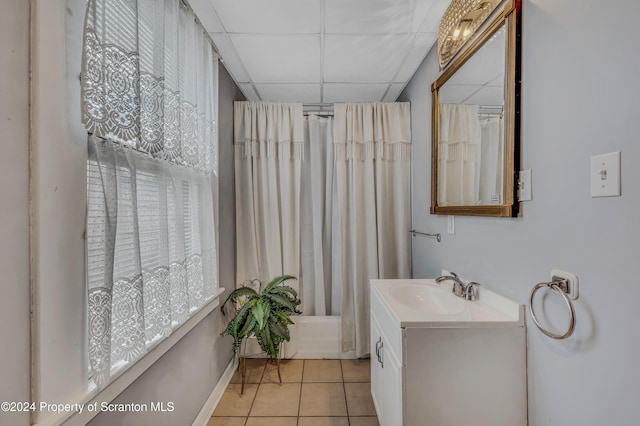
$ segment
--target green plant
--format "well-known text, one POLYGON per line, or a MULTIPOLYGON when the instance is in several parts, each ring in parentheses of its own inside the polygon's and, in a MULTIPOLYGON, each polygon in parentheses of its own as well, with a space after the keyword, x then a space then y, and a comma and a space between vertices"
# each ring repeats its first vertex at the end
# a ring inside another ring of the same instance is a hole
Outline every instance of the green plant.
POLYGON ((293 323, 290 316, 303 313, 297 309, 301 302, 296 292, 292 287, 285 285, 285 281, 296 278, 290 275, 283 275, 275 278, 265 285, 258 280, 258 291, 244 285, 233 291, 227 298, 222 306, 222 313, 230 319, 226 329, 220 334, 233 336, 234 344, 234 356, 238 354, 242 339, 255 336, 262 350, 266 352, 271 358, 278 359, 279 355, 279 346, 281 342, 290 340, 289 325, 293 323))

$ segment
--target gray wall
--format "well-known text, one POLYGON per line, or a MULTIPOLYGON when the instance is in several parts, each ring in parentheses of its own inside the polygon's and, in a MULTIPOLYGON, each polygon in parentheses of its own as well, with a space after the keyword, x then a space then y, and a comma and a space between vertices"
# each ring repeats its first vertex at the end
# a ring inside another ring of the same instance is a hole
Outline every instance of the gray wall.
MULTIPOLYGON (((174 402, 176 410, 172 413, 101 413, 89 424, 94 425, 162 425, 171 426, 191 424, 220 378, 231 359, 232 353, 231 339, 219 336, 224 326, 219 309, 216 309, 119 396, 113 403, 129 403, 174 402)), ((227 290, 222 296, 222 300, 234 286, 235 276, 235 227, 233 149, 233 101, 245 99, 221 63, 219 77, 219 193, 220 208, 218 221, 220 232, 219 239, 222 243, 219 248, 220 264, 220 282, 227 290)))
MULTIPOLYGON (((29 1, 1 0, 0 5, 0 62, 2 69, 0 76, 0 138, 2 149, 0 157, 0 334, 2 341, 0 348, 0 401, 30 401, 30 359, 29 338, 30 334, 29 277, 29 1)), ((6 413, 0 411, 0 424, 20 425, 29 423, 29 413, 6 413)))
MULTIPOLYGON (((399 99, 412 101, 413 150, 413 219, 415 229, 443 233, 442 244, 428 238, 414 237, 414 277, 436 277, 442 268, 454 270, 493 288, 525 305, 533 285, 548 280, 552 267, 578 274, 580 281, 580 298, 575 302, 577 321, 575 335, 564 341, 554 341, 541 334, 528 317, 528 390, 530 426, 639 425, 640 411, 637 389, 640 377, 637 358, 640 347, 635 315, 640 294, 636 269, 640 252, 640 227, 637 220, 640 203, 640 169, 634 162, 640 158, 640 142, 637 129, 640 112, 640 59, 637 55, 637 17, 640 13, 640 3, 635 0, 621 0, 614 3, 591 0, 527 0, 523 1, 522 166, 533 170, 533 201, 522 203, 522 217, 513 219, 455 217, 456 235, 447 235, 447 217, 430 215, 430 84, 438 75, 435 51, 431 51, 399 99), (622 198, 590 198, 590 156, 618 150, 622 151, 622 198)), ((558 298, 549 297, 550 315, 560 329, 567 321, 558 298)))

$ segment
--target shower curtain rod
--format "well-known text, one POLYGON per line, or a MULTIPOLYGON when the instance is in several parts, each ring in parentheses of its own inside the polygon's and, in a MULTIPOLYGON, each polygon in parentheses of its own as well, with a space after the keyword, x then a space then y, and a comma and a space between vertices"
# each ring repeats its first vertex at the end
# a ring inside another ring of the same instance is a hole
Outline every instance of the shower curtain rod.
POLYGON ((305 116, 313 115, 324 116, 333 116, 335 112, 331 111, 314 111, 310 110, 308 111, 304 111, 303 114, 305 116))
POLYGON ((335 105, 332 103, 302 103, 303 107, 332 107, 335 105))

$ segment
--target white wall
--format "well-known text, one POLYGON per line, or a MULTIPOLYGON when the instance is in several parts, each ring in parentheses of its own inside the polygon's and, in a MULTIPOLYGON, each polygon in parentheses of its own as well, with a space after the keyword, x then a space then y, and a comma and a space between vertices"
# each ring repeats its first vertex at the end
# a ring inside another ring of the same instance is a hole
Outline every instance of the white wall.
MULTIPOLYGON (((0 137, 2 150, 0 156, 0 334, 1 342, 0 348, 0 401, 30 401, 30 372, 29 337, 30 330, 29 285, 29 1, 1 0, 0 5, 0 76, 0 137)), ((0 425, 29 425, 29 412, 7 413, 0 411, 0 425)))
MULTIPOLYGON (((493 287, 525 305, 533 285, 548 280, 552 267, 576 273, 580 279, 580 298, 575 302, 577 321, 575 335, 564 341, 554 341, 541 334, 528 317, 528 365, 530 426, 640 425, 640 406, 638 399, 640 341, 636 319, 640 290, 636 268, 640 253, 640 228, 638 216, 640 205, 640 137, 636 127, 640 116, 640 59, 637 54, 637 18, 640 14, 640 3, 635 0, 608 2, 592 0, 527 0, 523 1, 522 166, 533 170, 533 201, 522 203, 522 218, 509 219, 456 217, 456 235, 447 235, 447 217, 429 215, 430 161, 431 110, 430 83, 438 77, 436 54, 432 50, 399 99, 411 101, 414 151, 413 204, 414 226, 418 230, 443 233, 442 243, 421 237, 414 238, 414 277, 434 277, 445 267, 493 287), (622 150, 622 198, 591 198, 589 192, 590 155, 622 150)), ((550 304, 560 308, 561 301, 550 298, 550 304)), ((554 317, 560 329, 566 318, 554 317)))

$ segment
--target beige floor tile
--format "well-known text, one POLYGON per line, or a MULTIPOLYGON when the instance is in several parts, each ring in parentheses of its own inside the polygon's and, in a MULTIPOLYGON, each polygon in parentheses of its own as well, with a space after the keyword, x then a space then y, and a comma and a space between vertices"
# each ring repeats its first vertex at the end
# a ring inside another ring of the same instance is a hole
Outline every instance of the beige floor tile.
POLYGON ((246 426, 297 426, 297 417, 249 417, 247 420, 246 426))
POLYGON ((344 382, 370 382, 370 374, 371 370, 370 359, 359 359, 355 360, 341 360, 344 382))
POLYGON ((305 360, 304 367, 303 382, 342 382, 342 372, 340 360, 305 360))
POLYGON ((347 417, 298 417, 298 426, 349 426, 349 421, 347 417))
MULTIPOLYGON (((247 358, 246 361, 246 378, 245 383, 260 383, 261 381, 267 360, 266 358, 247 358)), ((241 363, 236 370, 230 382, 231 383, 236 384, 241 383, 241 363)))
POLYGON ((351 416, 375 416, 376 414, 375 409, 371 395, 371 390, 370 383, 346 383, 344 384, 349 414, 351 416))
POLYGON ((379 426, 379 423, 377 417, 351 417, 349 418, 350 424, 352 426, 379 426))
POLYGON ((240 396, 241 384, 229 384, 215 410, 213 416, 216 417, 241 416, 248 416, 250 410, 255 396, 259 386, 255 384, 245 384, 244 395, 240 396))
POLYGON ((286 383, 282 384, 262 383, 259 387, 255 400, 251 409, 250 416, 254 417, 277 416, 297 416, 300 398, 300 383, 286 383))
POLYGON ((245 426, 246 417, 212 417, 207 424, 207 426, 245 426))
POLYGON ((303 383, 302 388, 300 406, 300 416, 347 416, 347 411, 344 389, 342 383, 303 383))
MULTIPOLYGON (((302 376, 304 360, 280 360, 280 367, 282 382, 296 382, 298 383, 302 381, 302 376)), ((262 379, 262 383, 279 383, 277 371, 277 363, 268 362, 262 379)))

